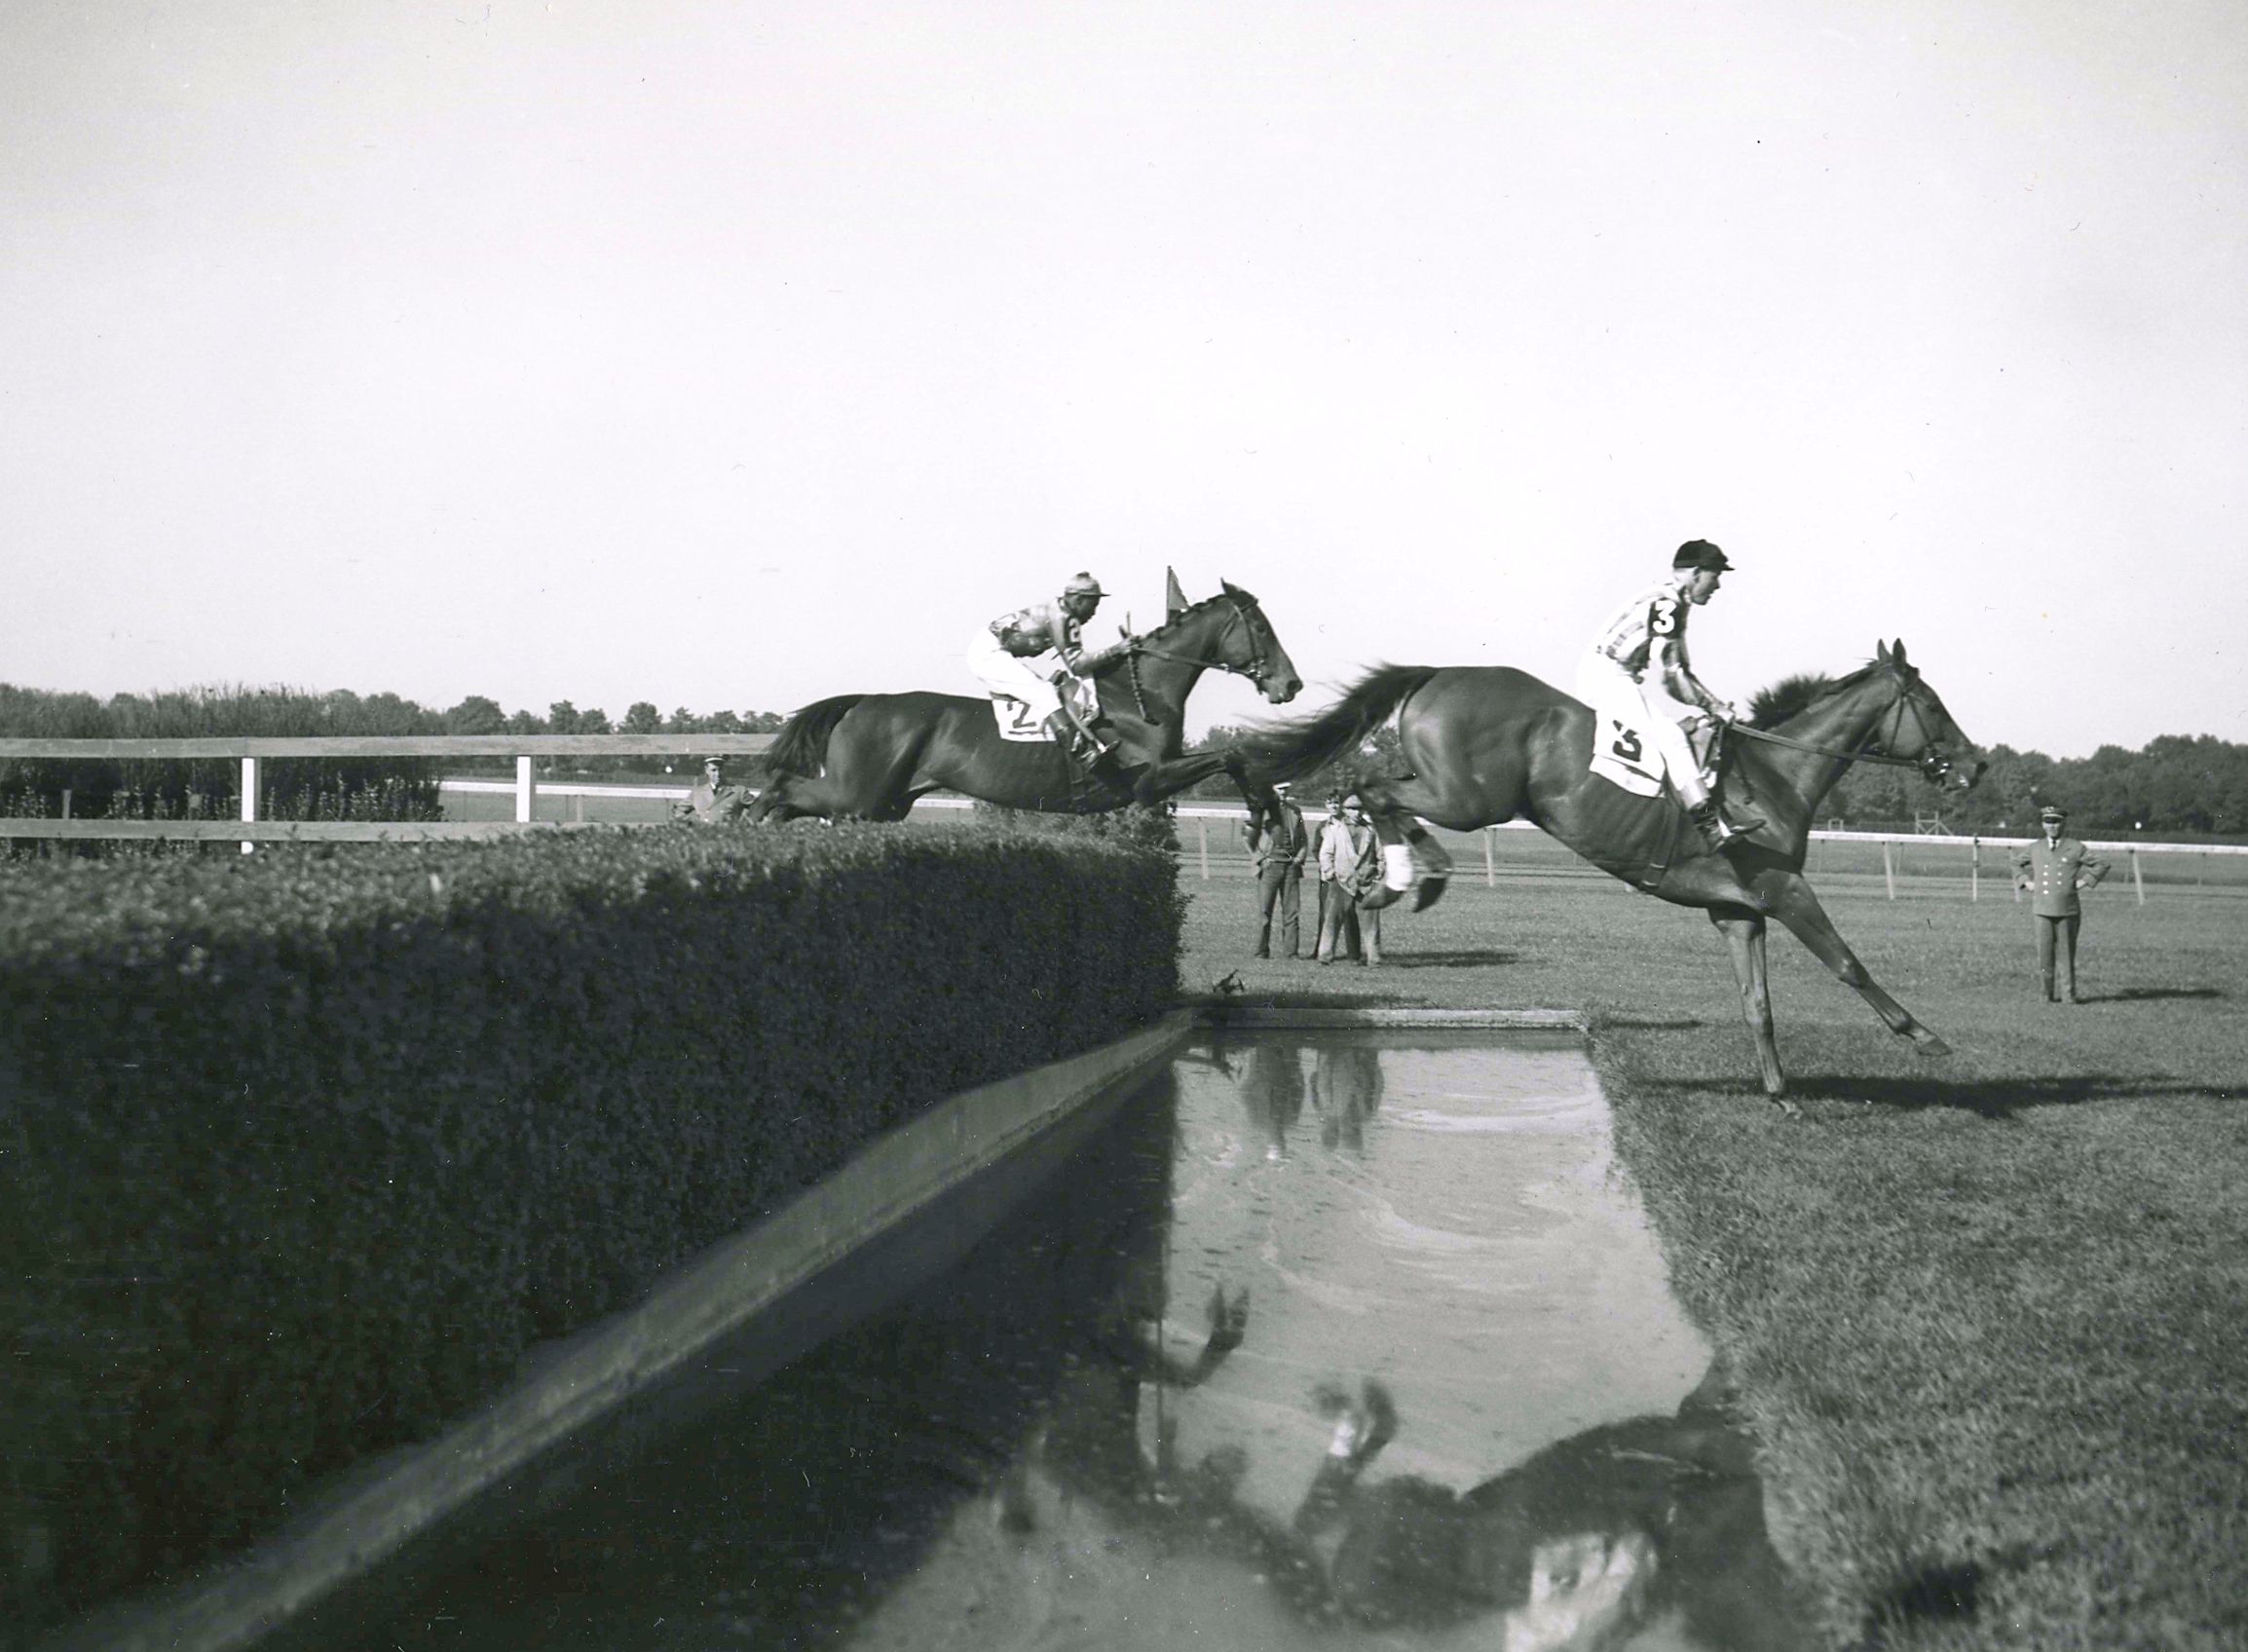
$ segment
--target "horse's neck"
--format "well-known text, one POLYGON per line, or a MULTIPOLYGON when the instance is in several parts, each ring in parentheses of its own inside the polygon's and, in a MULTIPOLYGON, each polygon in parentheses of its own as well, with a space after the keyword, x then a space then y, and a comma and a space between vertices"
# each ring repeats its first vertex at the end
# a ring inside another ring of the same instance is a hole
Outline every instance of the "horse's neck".
POLYGON ((1894 702, 1898 687, 1884 674, 1871 674, 1848 689, 1815 704, 1771 731, 1819 750, 1810 751, 1759 743, 1754 747, 1766 770, 1799 800, 1806 821, 1851 765, 1849 756, 1863 745, 1879 720, 1894 702))
POLYGON ((1136 655, 1101 678, 1105 695, 1114 695, 1114 705, 1160 727, 1182 727, 1184 703, 1205 670, 1213 639, 1208 610, 1174 629, 1166 625, 1136 640, 1159 652, 1136 655), (1138 671, 1138 695, 1134 694, 1133 673, 1138 671))

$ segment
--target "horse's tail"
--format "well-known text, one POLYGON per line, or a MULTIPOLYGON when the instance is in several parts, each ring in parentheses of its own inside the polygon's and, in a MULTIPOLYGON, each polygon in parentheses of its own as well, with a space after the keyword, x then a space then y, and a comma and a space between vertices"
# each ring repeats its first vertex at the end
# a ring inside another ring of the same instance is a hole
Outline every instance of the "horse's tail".
POLYGON ((791 773, 809 778, 817 776, 823 770, 829 739, 843 717, 868 695, 861 693, 828 697, 801 709, 786 721, 773 742, 763 755, 767 768, 774 773, 791 773))
POLYGON ((1236 744, 1252 775, 1262 782, 1293 781, 1320 770, 1354 749, 1394 714, 1405 699, 1436 674, 1438 667, 1384 664, 1372 669, 1331 705, 1308 717, 1252 728, 1236 744))

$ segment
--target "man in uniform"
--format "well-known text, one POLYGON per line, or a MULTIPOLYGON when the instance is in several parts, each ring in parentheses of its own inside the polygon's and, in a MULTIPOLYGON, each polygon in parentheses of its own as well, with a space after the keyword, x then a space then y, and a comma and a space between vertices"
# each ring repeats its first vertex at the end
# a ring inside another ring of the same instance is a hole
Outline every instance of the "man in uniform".
POLYGON ((1269 957, 1272 925, 1277 907, 1285 957, 1293 958, 1301 955, 1300 918, 1301 886, 1310 841, 1302 812, 1289 797, 1290 782, 1280 781, 1272 786, 1279 806, 1269 825, 1253 818, 1244 823, 1244 831, 1256 874, 1259 922, 1253 957, 1269 957))
POLYGON ((2064 836, 2065 809, 2048 804, 2039 811, 2043 836, 2015 856, 2016 888, 2033 893, 2033 914, 2038 935, 2039 965, 2045 1001, 2061 1001, 2056 986, 2056 960, 2066 959, 2062 979, 2068 1003, 2082 1003, 2077 985, 2076 957, 2081 915, 2079 891, 2093 887, 2106 876, 2110 866, 2082 843, 2064 836))
POLYGON ((1760 819, 1725 813, 1713 793, 1716 775, 1705 771, 1685 729, 1740 720, 1739 713, 1701 683, 1690 668, 1685 628, 1693 607, 1708 603, 1731 565, 1719 545, 1696 539, 1677 547, 1669 579, 1635 595, 1602 629, 1579 667, 1578 695, 1600 718, 1611 704, 1644 710, 1641 732, 1653 742, 1676 793, 1710 847, 1721 850, 1763 824, 1760 819))
POLYGON ((975 633, 967 657, 969 666, 994 695, 1023 701, 1042 723, 1049 735, 1093 767, 1113 762, 1114 744, 1102 738, 1089 721, 1080 720, 1062 688, 1076 678, 1086 678, 1123 653, 1125 644, 1088 653, 1083 647, 1082 630, 1105 593, 1091 574, 1081 571, 1070 578, 1057 601, 1032 605, 999 617, 975 633), (1059 657, 1060 666, 1044 676, 1029 661, 1049 651, 1059 657))

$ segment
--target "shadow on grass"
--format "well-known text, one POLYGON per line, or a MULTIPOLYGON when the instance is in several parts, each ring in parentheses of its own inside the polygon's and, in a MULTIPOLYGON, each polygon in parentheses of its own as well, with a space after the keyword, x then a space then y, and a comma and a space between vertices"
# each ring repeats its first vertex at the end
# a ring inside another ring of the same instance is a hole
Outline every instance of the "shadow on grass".
MULTIPOLYGON (((2087 1073, 2063 1076, 2007 1078, 1970 1081, 1885 1075, 1814 1074, 1789 1077, 1787 1095, 1798 1103, 1819 1101, 1902 1111, 1936 1109, 1967 1111, 1992 1120, 2011 1120, 2021 1109, 2169 1096, 2208 1096, 2216 1093, 2210 1086, 2163 1076, 2087 1073)), ((1650 1093, 1709 1093, 1764 1099, 1761 1087, 1751 1079, 1636 1081, 1632 1087, 1650 1093)))
POLYGON ((2228 996, 2222 990, 2210 987, 2192 988, 2129 988, 2107 994, 2086 994, 2084 1002, 2159 1000, 2164 999, 2214 999, 2228 996))
POLYGON ((1382 966, 1403 969, 1433 968, 1470 968, 1508 964, 1517 961, 1518 954, 1507 951, 1462 951, 1411 952, 1410 954, 1385 951, 1382 966))
POLYGON ((1946 1565, 1928 1565, 1897 1581, 1874 1603, 1865 1628, 1864 1644, 1869 1647, 1884 1647, 1899 1643, 1898 1631, 1910 1632, 1914 1626, 1934 1622, 1962 1622, 1973 1619, 1978 1609, 1982 1568, 1971 1560, 1946 1565))

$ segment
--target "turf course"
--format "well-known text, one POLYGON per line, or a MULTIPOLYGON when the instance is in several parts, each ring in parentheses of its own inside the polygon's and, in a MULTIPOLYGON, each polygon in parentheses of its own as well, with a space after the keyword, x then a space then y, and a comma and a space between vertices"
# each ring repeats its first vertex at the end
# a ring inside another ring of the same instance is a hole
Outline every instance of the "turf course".
POLYGON ((2248 1644, 2248 900, 2235 888, 2153 887, 2138 906, 2125 875, 2087 898, 2079 1008, 2040 1001, 2030 920, 1999 875, 1972 904, 1952 887, 1885 900, 1881 878, 1815 880, 1839 927, 1879 981, 1956 1048, 1948 1061, 1920 1056, 1777 928, 1771 966, 1780 1051, 1805 1118, 1792 1124, 1762 1100, 1724 946, 1705 920, 1597 877, 1504 876, 1492 890, 1474 863, 1431 912, 1385 914, 1382 967, 1252 961, 1253 885, 1231 863, 1200 882, 1188 853, 1185 987, 1196 993, 1236 969, 1252 1001, 1585 1007, 1595 1016, 1594 1059, 1616 1109, 1620 1150, 1661 1230, 1680 1297, 1739 1371, 1761 1437, 1777 1542, 1818 1602, 1831 1646, 1917 1648, 2237 1648, 2248 1644))

